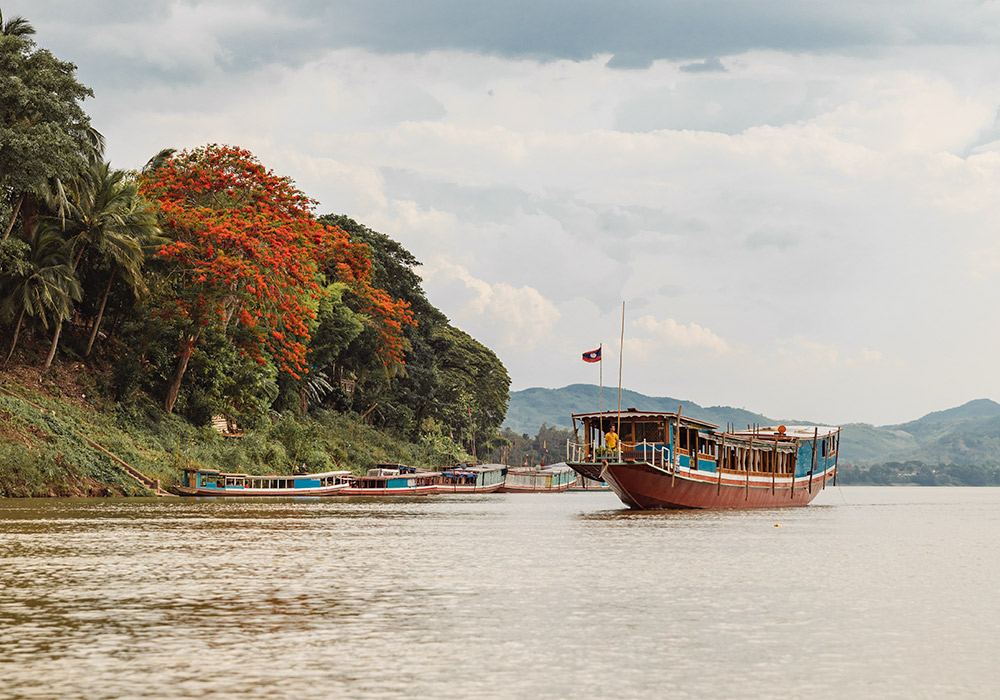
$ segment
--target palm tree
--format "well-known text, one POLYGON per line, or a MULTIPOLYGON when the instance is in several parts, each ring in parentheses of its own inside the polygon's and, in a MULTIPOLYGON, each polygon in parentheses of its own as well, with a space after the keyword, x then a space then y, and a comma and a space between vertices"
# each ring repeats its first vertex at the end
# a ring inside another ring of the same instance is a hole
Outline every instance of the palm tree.
POLYGON ((72 315, 74 303, 82 298, 80 284, 69 263, 65 243, 57 231, 45 228, 37 232, 31 243, 30 251, 22 264, 12 266, 0 280, 3 291, 0 311, 7 320, 17 317, 12 343, 4 364, 9 361, 17 345, 20 331, 25 317, 39 319, 47 330, 51 322, 55 324, 55 339, 45 365, 46 369, 50 366, 61 331, 63 321, 72 315))
POLYGON ((124 171, 112 169, 107 162, 99 161, 91 164, 90 168, 66 186, 66 210, 61 220, 67 234, 67 244, 74 253, 73 270, 77 270, 84 253, 89 248, 96 250, 102 266, 110 268, 110 273, 84 355, 90 354, 102 321, 108 297, 116 278, 122 278, 136 295, 143 294, 146 288, 141 273, 145 249, 165 242, 157 223, 156 217, 138 193, 138 186, 124 171))
POLYGON ((36 33, 34 28, 26 19, 20 16, 16 16, 6 22, 3 21, 3 17, 2 10, 0 10, 0 35, 5 36, 28 36, 36 33))

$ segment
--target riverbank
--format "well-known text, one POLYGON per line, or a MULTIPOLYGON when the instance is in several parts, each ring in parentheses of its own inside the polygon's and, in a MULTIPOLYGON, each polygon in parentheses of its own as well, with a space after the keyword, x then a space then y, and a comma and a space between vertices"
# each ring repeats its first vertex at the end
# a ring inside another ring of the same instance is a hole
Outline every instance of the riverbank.
POLYGON ((181 466, 199 466, 257 474, 290 474, 293 466, 304 464, 309 471, 348 469, 360 473, 380 461, 395 461, 424 466, 445 462, 452 444, 443 444, 428 435, 421 444, 406 443, 364 424, 356 415, 325 411, 303 418, 287 413, 274 415, 264 429, 229 438, 209 426, 198 427, 175 415, 167 414, 146 398, 118 404, 100 392, 101 377, 78 363, 61 363, 44 372, 26 366, 0 372, 0 497, 151 496, 177 483, 181 466))

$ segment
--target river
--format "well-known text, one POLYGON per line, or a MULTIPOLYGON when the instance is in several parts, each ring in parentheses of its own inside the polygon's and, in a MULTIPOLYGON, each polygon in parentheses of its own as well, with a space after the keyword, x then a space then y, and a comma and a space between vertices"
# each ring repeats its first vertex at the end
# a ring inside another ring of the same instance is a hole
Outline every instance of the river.
POLYGON ((430 497, 390 500, 217 500, 141 499, 0 500, 0 698, 297 698, 900 698, 995 697, 1000 691, 1000 668, 995 660, 1000 637, 1000 489, 828 487, 810 507, 780 510, 628 512, 611 493, 430 497))

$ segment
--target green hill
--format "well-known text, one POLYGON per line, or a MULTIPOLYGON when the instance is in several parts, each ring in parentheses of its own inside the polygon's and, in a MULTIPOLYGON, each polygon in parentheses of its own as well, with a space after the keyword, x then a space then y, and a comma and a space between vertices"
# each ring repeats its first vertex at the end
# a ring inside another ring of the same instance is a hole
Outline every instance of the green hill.
POLYGON ((933 442, 952 433, 962 431, 975 433, 990 429, 1000 414, 1000 404, 988 399, 978 399, 954 408, 930 413, 917 420, 894 426, 886 426, 886 429, 903 431, 912 435, 923 445, 933 442))
POLYGON ((875 426, 868 424, 849 424, 842 428, 840 457, 847 462, 857 464, 870 464, 892 459, 897 459, 902 455, 910 454, 918 449, 918 444, 914 436, 906 431, 875 426))

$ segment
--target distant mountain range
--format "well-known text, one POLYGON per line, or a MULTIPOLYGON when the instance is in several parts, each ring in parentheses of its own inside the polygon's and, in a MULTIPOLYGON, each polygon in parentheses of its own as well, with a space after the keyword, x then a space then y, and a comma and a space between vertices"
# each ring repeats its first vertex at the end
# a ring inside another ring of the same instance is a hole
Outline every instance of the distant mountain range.
MULTIPOLYGON (((988 399, 978 399, 957 407, 931 413, 917 420, 898 425, 878 426, 858 423, 843 426, 840 458, 846 462, 857 465, 917 461, 927 464, 970 464, 980 466, 1000 466, 1000 404, 988 399)), ((504 426, 523 434, 535 435, 543 423, 549 426, 571 427, 571 414, 598 410, 599 386, 577 383, 560 389, 531 388, 512 393, 504 426)), ((695 402, 669 397, 651 397, 629 390, 622 390, 622 410, 631 407, 653 411, 676 411, 681 405, 683 414, 723 426, 731 424, 738 428, 753 424, 767 425, 784 424, 826 424, 821 421, 785 418, 775 419, 740 408, 724 406, 703 407, 695 402)), ((604 388, 603 403, 606 411, 617 407, 617 388, 604 388)))

